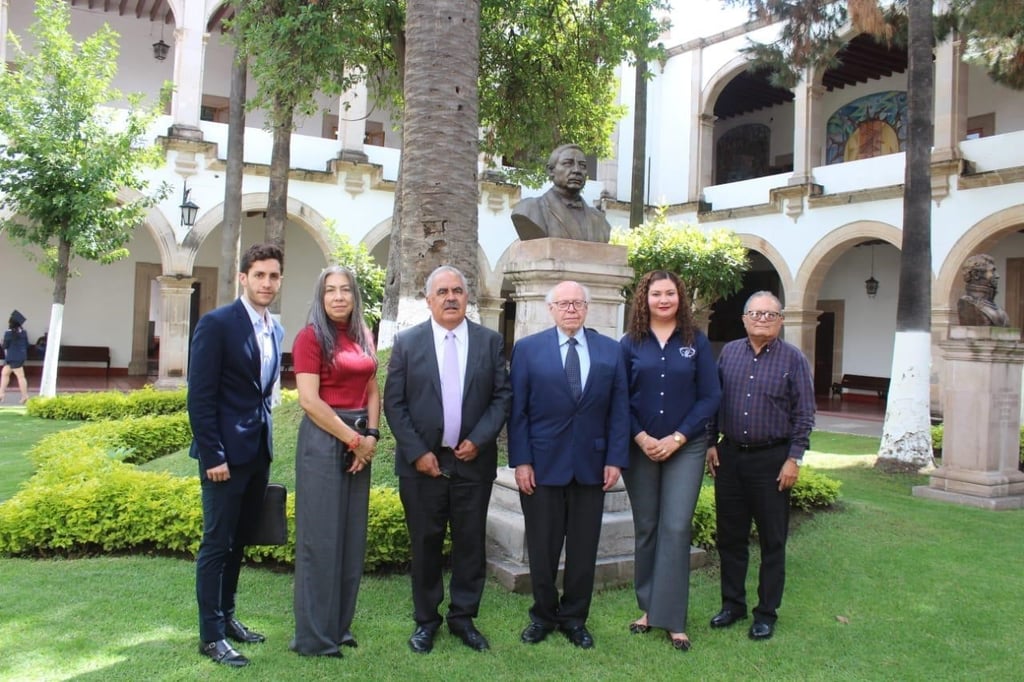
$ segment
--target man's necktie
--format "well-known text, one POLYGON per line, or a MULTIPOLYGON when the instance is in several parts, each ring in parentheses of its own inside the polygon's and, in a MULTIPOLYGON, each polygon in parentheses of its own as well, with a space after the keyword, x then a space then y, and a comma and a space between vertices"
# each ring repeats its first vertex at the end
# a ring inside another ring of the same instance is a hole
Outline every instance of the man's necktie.
POLYGON ((567 341, 568 345, 565 363, 565 370, 572 395, 578 402, 582 393, 582 385, 580 361, 577 349, 578 340, 571 337, 567 341))
POLYGON ((443 434, 443 445, 454 448, 458 445, 461 425, 461 408, 462 394, 456 338, 454 332, 449 331, 445 337, 443 366, 442 371, 442 394, 444 427, 443 434))

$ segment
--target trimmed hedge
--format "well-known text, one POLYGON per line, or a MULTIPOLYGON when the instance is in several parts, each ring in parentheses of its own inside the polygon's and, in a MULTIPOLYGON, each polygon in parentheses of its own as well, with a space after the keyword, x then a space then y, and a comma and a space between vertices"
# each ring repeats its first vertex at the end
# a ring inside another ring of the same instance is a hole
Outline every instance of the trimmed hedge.
POLYGON ((182 412, 186 409, 186 389, 170 391, 157 390, 148 385, 141 389, 127 394, 117 391, 94 392, 63 395, 50 398, 35 397, 29 400, 26 407, 28 415, 46 419, 79 420, 97 421, 118 419, 135 416, 156 415, 167 415, 182 412))
POLYGON ((192 440, 192 434, 187 414, 181 412, 170 415, 147 416, 104 422, 88 423, 79 427, 47 436, 29 451, 28 458, 39 467, 54 456, 67 452, 77 452, 89 448, 98 448, 128 463, 140 464, 189 446, 192 440))

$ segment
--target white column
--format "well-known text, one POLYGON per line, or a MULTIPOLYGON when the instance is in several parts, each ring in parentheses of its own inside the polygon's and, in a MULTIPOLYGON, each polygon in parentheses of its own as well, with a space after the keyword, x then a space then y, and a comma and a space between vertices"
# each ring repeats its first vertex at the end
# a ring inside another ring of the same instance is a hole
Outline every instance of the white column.
POLYGON ((699 185, 697 197, 701 198, 703 188, 713 185, 714 137, 714 125, 717 117, 712 114, 701 114, 699 118, 700 140, 698 151, 699 159, 699 185))
POLYGON ((160 342, 158 366, 158 378, 155 385, 159 388, 177 388, 185 385, 187 381, 190 317, 192 289, 195 277, 165 276, 156 277, 160 287, 161 320, 160 325, 160 342))
POLYGON ((933 162, 960 159, 959 142, 966 136, 968 71, 967 66, 962 59, 962 44, 960 38, 955 35, 935 47, 935 97, 933 162))
POLYGON ((368 159, 364 151, 364 143, 368 105, 368 92, 364 82, 360 82, 341 95, 339 102, 338 139, 340 144, 339 158, 344 161, 361 162, 365 163, 368 159))
POLYGON ((809 82, 809 75, 805 75, 805 79, 795 87, 793 146, 793 173, 788 182, 791 185, 814 184, 813 168, 823 163, 822 148, 824 140, 824 122, 820 110, 820 102, 825 88, 809 82))
POLYGON ((688 176, 687 201, 691 202, 700 200, 702 189, 706 184, 702 169, 703 155, 699 152, 703 147, 701 140, 706 132, 709 136, 707 145, 713 141, 713 120, 709 129, 705 131, 700 110, 702 99, 701 85, 703 56, 703 47, 697 47, 691 54, 690 113, 690 121, 694 122, 690 127, 688 176))
POLYGON ((209 35, 206 31, 203 10, 204 3, 187 1, 184 5, 184 15, 174 33, 175 38, 173 79, 175 88, 171 99, 171 112, 173 122, 168 134, 173 137, 202 140, 202 133, 199 126, 204 74, 205 49, 209 35))

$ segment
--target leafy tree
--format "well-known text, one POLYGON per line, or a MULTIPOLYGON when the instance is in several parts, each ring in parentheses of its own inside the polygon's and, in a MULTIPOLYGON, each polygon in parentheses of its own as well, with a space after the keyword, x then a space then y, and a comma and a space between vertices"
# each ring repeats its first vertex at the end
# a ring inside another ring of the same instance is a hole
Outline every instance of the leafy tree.
POLYGON ((715 302, 736 293, 742 286, 743 275, 749 268, 747 251, 735 234, 725 229, 707 231, 694 226, 668 222, 665 208, 661 206, 650 220, 634 229, 614 229, 610 242, 627 246, 628 263, 635 271, 634 280, 626 292, 629 301, 634 287, 645 273, 658 269, 676 273, 684 283, 694 313, 699 316, 707 313, 715 302))
POLYGON ((42 268, 54 281, 53 300, 40 394, 54 396, 63 314, 72 256, 107 264, 127 257, 125 246, 151 206, 167 195, 165 185, 150 191, 139 171, 162 162, 160 149, 143 143, 148 129, 162 107, 144 108, 141 94, 125 95, 110 87, 117 67, 117 34, 107 26, 78 44, 69 33, 70 9, 64 0, 38 0, 35 12, 37 20, 29 30, 35 41, 33 53, 26 53, 15 35, 8 36, 15 53, 15 68, 0 74, 0 197, 0 205, 12 216, 0 220, 0 230, 25 246, 36 246, 44 252, 42 268), (140 193, 137 199, 118 200, 117 193, 125 188, 140 193), (127 101, 127 112, 118 112, 106 106, 115 101, 127 101))
POLYGON ((352 244, 347 235, 338 232, 332 223, 327 225, 333 236, 330 260, 352 270, 363 298, 365 321, 372 329, 379 323, 381 316, 381 306, 384 294, 385 271, 378 265, 363 243, 352 244))
POLYGON ((949 14, 939 18, 940 38, 949 30, 956 29, 966 37, 965 61, 983 67, 995 81, 1016 89, 1024 89, 1024 4, 1019 0, 952 0, 949 14))

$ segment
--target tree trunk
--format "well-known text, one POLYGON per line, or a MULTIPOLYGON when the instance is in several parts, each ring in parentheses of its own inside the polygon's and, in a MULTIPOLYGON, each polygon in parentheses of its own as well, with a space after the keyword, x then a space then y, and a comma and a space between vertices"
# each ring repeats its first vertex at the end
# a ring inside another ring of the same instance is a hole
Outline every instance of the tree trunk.
MULTIPOLYGON (((275 105, 272 154, 270 168, 267 212, 265 230, 265 241, 276 244, 285 251, 285 229, 288 220, 287 211, 289 172, 290 168, 290 147, 294 109, 281 104, 275 105)), ((280 314, 280 293, 270 307, 271 313, 280 314)))
POLYGON ((931 359, 930 309, 931 299, 931 147, 933 143, 934 71, 932 56, 934 37, 932 22, 932 0, 909 0, 908 127, 903 222, 896 332, 894 344, 891 389, 889 394, 877 467, 887 471, 916 471, 932 463, 930 428, 930 381, 931 359))
POLYGON ((46 346, 39 395, 45 397, 54 397, 56 393, 57 372, 62 332, 63 311, 66 300, 67 286, 70 271, 71 243, 61 237, 58 242, 57 260, 54 275, 53 303, 51 309, 50 323, 46 333, 46 346))
POLYGON ((634 228, 644 223, 645 205, 644 196, 645 182, 647 113, 647 61, 641 58, 637 60, 634 105, 634 129, 632 157, 632 171, 629 228, 634 228))
POLYGON ((221 261, 218 282, 217 305, 226 305, 238 296, 237 272, 241 248, 241 203, 244 160, 245 109, 246 93, 247 63, 236 46, 231 73, 227 159, 225 179, 225 204, 222 231, 221 261))
POLYGON ((427 318, 429 312, 422 299, 426 277, 436 266, 447 264, 459 268, 468 278, 471 308, 476 308, 478 228, 477 202, 479 26, 479 0, 411 0, 407 3, 404 84, 405 107, 400 189, 396 194, 397 236, 393 235, 389 260, 389 286, 398 292, 392 331, 427 318), (392 267, 397 258, 400 268, 392 267))

